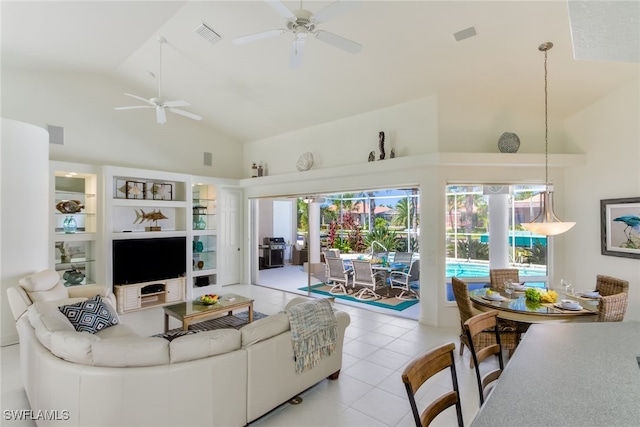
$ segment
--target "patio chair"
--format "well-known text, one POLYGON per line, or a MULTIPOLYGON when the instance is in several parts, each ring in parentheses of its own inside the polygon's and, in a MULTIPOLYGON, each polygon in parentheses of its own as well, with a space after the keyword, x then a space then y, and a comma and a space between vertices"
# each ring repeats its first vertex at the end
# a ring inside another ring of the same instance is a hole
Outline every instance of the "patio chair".
POLYGON ((339 257, 332 257, 327 253, 325 253, 325 257, 327 269, 327 282, 331 282, 333 285, 329 292, 332 294, 348 294, 348 287, 352 279, 352 270, 346 267, 343 259, 339 257))
POLYGON ((412 260, 413 256, 413 252, 395 252, 393 262, 396 263, 401 263, 409 265, 411 265, 412 260))
POLYGON ((401 293, 396 298, 403 300, 412 300, 419 299, 419 294, 413 289, 419 289, 420 265, 419 259, 410 264, 409 272, 396 271, 392 271, 389 277, 389 281, 391 289, 402 289, 401 293))
POLYGON ((363 287, 354 294, 354 298, 364 301, 374 299, 379 299, 382 297, 375 291, 379 286, 386 287, 386 275, 384 271, 378 271, 374 272, 369 261, 359 260, 352 260, 354 276, 353 277, 353 286, 361 286, 363 287), (368 294, 369 298, 366 297, 368 294))

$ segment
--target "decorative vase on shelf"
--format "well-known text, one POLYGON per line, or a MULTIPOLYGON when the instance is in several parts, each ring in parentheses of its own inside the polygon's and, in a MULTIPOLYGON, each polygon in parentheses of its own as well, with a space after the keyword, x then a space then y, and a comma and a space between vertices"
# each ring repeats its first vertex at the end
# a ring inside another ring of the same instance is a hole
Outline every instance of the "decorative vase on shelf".
POLYGON ((75 267, 74 266, 71 270, 67 270, 63 275, 63 279, 65 280, 65 285, 67 286, 80 284, 84 279, 85 277, 86 276, 75 267))
POLYGON ((201 217, 200 217, 197 222, 196 225, 196 229, 199 230, 205 230, 206 228, 206 224, 205 220, 201 217))
POLYGON ((77 228, 77 223, 73 216, 70 216, 66 217, 63 223, 63 230, 65 234, 71 234, 76 232, 77 228))
POLYGON ((505 132, 499 137, 498 145, 500 152, 505 153, 515 153, 519 150, 520 142, 519 138, 516 133, 509 132, 505 132))

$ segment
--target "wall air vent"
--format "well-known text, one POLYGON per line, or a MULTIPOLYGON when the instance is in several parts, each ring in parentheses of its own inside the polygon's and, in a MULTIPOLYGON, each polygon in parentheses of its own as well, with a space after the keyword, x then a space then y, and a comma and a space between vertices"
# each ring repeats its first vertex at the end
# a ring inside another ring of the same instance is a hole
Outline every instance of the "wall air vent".
POLYGON ((221 36, 205 23, 204 22, 194 29, 195 33, 201 36, 212 44, 214 44, 221 39, 221 36))
POLYGON ((475 36, 477 33, 475 27, 470 27, 463 30, 454 33, 454 37, 456 41, 461 41, 468 38, 475 36))

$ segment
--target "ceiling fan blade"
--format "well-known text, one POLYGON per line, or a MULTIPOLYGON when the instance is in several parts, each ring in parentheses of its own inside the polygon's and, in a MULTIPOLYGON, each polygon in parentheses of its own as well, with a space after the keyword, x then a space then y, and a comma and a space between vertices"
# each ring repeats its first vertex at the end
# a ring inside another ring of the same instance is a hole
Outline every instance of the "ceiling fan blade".
POLYGON ((128 96, 133 98, 147 103, 151 105, 154 105, 149 99, 143 98, 139 96, 127 93, 124 93, 125 96, 128 96))
POLYGON ((303 50, 306 38, 304 37, 298 37, 293 41, 292 48, 290 57, 290 61, 289 68, 299 68, 302 62, 302 58, 303 50))
POLYGON ((234 44, 242 44, 253 41, 271 37, 281 35, 287 31, 284 29, 275 29, 249 35, 239 37, 232 40, 234 44))
POLYGON ((202 120, 202 117, 198 115, 182 110, 174 108, 169 108, 169 111, 195 120, 202 120))
POLYGON ((315 13, 314 12, 313 18, 316 23, 320 23, 328 21, 332 19, 337 16, 347 13, 357 8, 360 4, 360 0, 344 0, 342 1, 337 1, 331 4, 315 13))
POLYGON ((168 101, 163 103, 163 106, 166 107, 183 107, 190 106, 190 103, 180 100, 176 100, 178 101, 168 101))
POLYGON ((266 0, 267 3, 280 15, 285 18, 289 20, 295 20, 296 18, 292 11, 287 8, 281 1, 277 0, 266 0))
POLYGON ((355 54, 359 53, 363 46, 358 43, 345 38, 336 34, 321 30, 315 31, 315 37, 322 41, 332 45, 345 51, 350 53, 355 54))
POLYGON ((166 115, 163 107, 158 106, 157 108, 156 106, 156 115, 157 123, 162 124, 166 123, 166 115))
POLYGON ((128 110, 132 109, 149 108, 154 108, 154 106, 149 105, 147 106, 134 106, 118 107, 114 107, 115 110, 128 110))

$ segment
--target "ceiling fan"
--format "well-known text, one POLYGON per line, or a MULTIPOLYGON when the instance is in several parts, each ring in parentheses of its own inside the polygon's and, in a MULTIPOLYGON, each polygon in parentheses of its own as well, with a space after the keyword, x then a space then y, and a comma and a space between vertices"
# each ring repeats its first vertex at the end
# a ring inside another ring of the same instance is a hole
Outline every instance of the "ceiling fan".
POLYGON ((124 110, 146 108, 155 108, 156 112, 156 117, 157 123, 162 124, 166 123, 166 114, 165 109, 171 112, 196 120, 202 120, 201 116, 176 108, 177 107, 185 107, 190 105, 188 102, 180 100, 174 101, 163 101, 162 98, 161 88, 162 80, 162 45, 168 41, 163 37, 159 35, 158 40, 160 47, 160 63, 158 81, 158 96, 153 98, 148 99, 135 95, 127 93, 123 94, 125 95, 144 102, 149 105, 143 105, 120 107, 115 107, 115 110, 124 110))
POLYGON ((276 12, 286 19, 286 28, 270 30, 233 39, 233 43, 240 44, 288 33, 295 34, 290 59, 290 68, 298 68, 301 63, 303 49, 307 36, 311 35, 320 40, 352 54, 356 54, 364 47, 358 43, 327 31, 316 29, 317 24, 323 23, 339 15, 350 11, 358 6, 361 1, 337 1, 315 13, 309 11, 302 8, 302 0, 300 4, 300 9, 291 11, 280 0, 265 0, 276 12))

